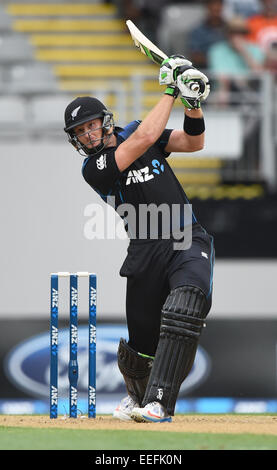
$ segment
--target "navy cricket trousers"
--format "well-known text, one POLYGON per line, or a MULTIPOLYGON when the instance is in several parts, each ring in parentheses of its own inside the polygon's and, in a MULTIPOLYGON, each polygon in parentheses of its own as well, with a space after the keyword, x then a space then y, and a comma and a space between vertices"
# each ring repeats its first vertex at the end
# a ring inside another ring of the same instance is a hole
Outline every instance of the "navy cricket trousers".
POLYGON ((213 237, 208 234, 198 223, 192 226, 192 242, 189 249, 181 250, 174 249, 174 239, 144 240, 131 240, 128 249, 128 253, 120 271, 120 275, 127 278, 126 307, 126 314, 130 346, 138 352, 149 355, 154 357, 159 339, 162 308, 170 291, 178 287, 187 285, 200 288, 206 296, 207 301, 206 316, 210 311, 212 300, 214 253, 213 237))

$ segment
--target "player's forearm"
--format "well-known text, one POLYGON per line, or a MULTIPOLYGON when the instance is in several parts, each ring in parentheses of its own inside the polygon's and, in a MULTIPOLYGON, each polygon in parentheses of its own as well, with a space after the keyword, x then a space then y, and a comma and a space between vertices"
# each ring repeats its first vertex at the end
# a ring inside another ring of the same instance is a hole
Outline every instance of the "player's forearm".
POLYGON ((152 145, 157 140, 165 128, 169 119, 174 103, 175 99, 171 96, 167 95, 163 95, 159 101, 155 106, 148 114, 142 122, 138 128, 136 132, 137 136, 135 137, 140 137, 144 138, 149 139, 152 145))
POLYGON ((202 150, 204 148, 205 140, 205 132, 204 132, 199 135, 193 136, 186 133, 185 132, 186 146, 185 152, 194 152, 202 150))
POLYGON ((121 144, 120 144, 115 153, 115 157, 117 165, 120 171, 124 170, 128 167, 154 144, 160 136, 165 128, 171 112, 174 103, 174 99, 172 96, 164 95, 162 97, 156 105, 141 123, 133 134, 121 144))

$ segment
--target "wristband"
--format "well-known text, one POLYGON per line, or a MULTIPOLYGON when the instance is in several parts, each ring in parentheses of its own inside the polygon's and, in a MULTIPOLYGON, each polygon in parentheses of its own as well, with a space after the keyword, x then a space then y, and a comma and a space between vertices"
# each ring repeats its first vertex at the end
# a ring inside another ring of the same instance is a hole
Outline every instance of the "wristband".
POLYGON ((199 118, 192 118, 186 115, 185 116, 183 127, 183 129, 188 135, 195 136, 202 134, 205 130, 205 124, 204 119, 203 117, 199 118))
POLYGON ((178 87, 172 86, 167 86, 166 90, 165 90, 164 94, 170 95, 171 96, 175 99, 177 98, 179 94, 179 90, 178 87))

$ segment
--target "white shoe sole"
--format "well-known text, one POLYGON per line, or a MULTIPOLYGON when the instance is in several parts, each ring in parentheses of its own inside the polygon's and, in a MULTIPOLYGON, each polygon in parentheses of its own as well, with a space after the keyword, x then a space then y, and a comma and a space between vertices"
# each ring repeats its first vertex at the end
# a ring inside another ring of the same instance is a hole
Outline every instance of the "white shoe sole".
POLYGON ((172 418, 170 416, 161 418, 157 416, 151 414, 149 411, 143 412, 142 409, 136 408, 132 409, 131 418, 132 419, 137 422, 150 422, 155 423, 172 422, 172 418))

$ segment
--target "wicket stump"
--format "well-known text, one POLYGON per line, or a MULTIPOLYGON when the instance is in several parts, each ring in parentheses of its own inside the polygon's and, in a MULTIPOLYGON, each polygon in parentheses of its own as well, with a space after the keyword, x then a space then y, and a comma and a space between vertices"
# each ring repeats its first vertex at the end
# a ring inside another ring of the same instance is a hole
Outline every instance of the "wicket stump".
POLYGON ((72 418, 77 418, 78 394, 78 294, 78 277, 88 277, 89 283, 89 304, 88 327, 89 344, 88 345, 88 418, 96 418, 96 304, 97 284, 96 275, 91 273, 83 272, 72 273, 66 272, 51 273, 50 335, 50 419, 58 418, 58 335, 59 329, 58 325, 59 299, 59 277, 69 277, 70 322, 69 357, 68 375, 69 381, 69 416, 72 418))

